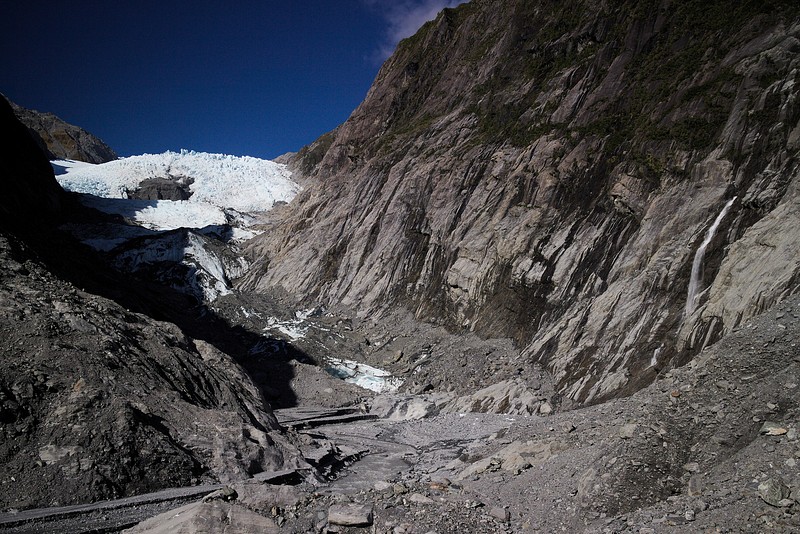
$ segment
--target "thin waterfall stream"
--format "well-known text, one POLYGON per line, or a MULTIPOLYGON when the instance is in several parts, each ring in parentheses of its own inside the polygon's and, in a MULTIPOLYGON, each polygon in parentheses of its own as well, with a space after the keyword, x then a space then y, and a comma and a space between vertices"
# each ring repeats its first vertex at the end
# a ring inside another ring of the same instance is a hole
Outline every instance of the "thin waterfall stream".
POLYGON ((727 202, 710 227, 707 231, 703 241, 696 251, 693 261, 690 280, 688 288, 687 300, 685 310, 685 317, 687 317, 693 312, 696 307, 699 296, 704 292, 700 291, 703 281, 703 263, 706 250, 716 233, 719 226, 737 198, 735 195, 727 202))

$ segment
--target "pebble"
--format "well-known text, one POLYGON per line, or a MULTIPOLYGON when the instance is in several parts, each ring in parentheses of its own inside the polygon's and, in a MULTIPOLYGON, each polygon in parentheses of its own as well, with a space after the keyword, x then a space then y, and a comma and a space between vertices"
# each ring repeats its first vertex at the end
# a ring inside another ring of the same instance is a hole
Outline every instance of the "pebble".
POLYGON ((699 475, 693 475, 690 479, 688 485, 688 494, 691 496, 698 496, 702 494, 704 486, 703 478, 699 475))
POLYGON ((434 504, 435 502, 434 500, 428 497, 418 493, 412 493, 408 498, 409 501, 418 504, 434 504))
POLYGON ((382 492, 390 490, 393 488, 393 484, 390 483, 385 481, 378 481, 374 483, 373 487, 375 491, 382 492))
POLYGON ((692 473, 696 473, 699 472, 700 468, 698 463, 696 462, 690 462, 683 465, 683 469, 687 471, 692 473))
POLYGON ((620 438, 625 439, 630 439, 634 437, 636 430, 638 425, 634 423, 629 423, 624 425, 620 428, 619 433, 620 438))
POLYGON ((776 436, 788 434, 788 430, 777 423, 767 421, 761 426, 760 433, 765 435, 776 436))
POLYGON ((493 506, 489 511, 489 515, 494 518, 500 521, 504 522, 508 522, 510 519, 510 512, 506 509, 502 507, 498 506, 493 506))

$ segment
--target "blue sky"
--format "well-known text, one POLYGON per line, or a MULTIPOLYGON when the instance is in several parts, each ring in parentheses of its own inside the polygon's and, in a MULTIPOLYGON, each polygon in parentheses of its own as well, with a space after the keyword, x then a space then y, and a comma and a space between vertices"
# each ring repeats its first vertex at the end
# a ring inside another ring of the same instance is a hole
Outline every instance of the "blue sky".
POLYGON ((186 149, 270 158, 297 149, 343 122, 363 99, 382 62, 399 39, 409 35, 442 8, 463 3, 457 0, 268 0, 211 1, 4 0, 0 28, 0 92, 22 106, 50 112, 99 136, 122 156, 186 149))

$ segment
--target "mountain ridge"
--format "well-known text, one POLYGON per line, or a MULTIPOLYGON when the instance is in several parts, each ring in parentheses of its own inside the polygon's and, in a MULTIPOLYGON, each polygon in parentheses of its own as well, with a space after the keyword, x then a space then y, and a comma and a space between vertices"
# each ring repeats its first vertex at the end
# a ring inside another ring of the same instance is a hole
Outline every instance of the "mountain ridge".
POLYGON ((103 163, 117 159, 117 153, 102 140, 80 127, 67 123, 52 113, 27 109, 12 102, 6 98, 12 107, 16 116, 26 127, 29 133, 49 160, 62 159, 68 159, 92 163, 103 163))

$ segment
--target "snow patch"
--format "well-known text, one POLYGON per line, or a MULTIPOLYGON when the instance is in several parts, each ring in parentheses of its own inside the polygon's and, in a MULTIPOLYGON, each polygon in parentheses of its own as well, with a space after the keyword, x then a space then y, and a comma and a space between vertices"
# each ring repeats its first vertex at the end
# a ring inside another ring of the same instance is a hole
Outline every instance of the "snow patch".
MULTIPOLYGON (((305 338, 307 334, 309 326, 305 321, 310 317, 318 316, 322 313, 321 308, 310 308, 308 309, 295 311, 295 319, 283 320, 273 317, 267 318, 267 325, 263 330, 277 330, 294 341, 305 338)), ((324 330, 322 328, 317 329, 324 330)))
POLYGON ((276 330, 288 337, 293 341, 305 338, 308 331, 308 325, 306 325, 302 319, 282 320, 272 317, 267 318, 267 325, 263 330, 276 330))

